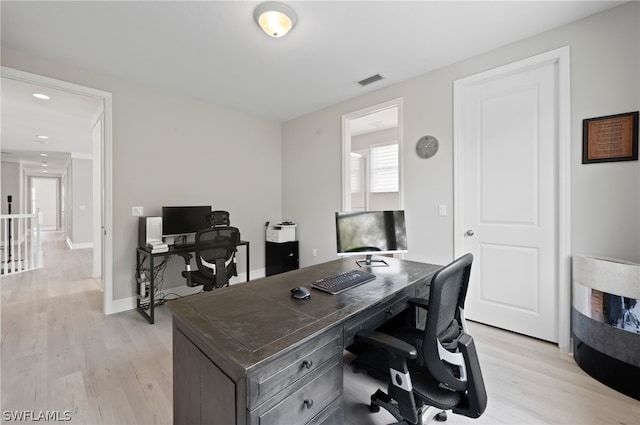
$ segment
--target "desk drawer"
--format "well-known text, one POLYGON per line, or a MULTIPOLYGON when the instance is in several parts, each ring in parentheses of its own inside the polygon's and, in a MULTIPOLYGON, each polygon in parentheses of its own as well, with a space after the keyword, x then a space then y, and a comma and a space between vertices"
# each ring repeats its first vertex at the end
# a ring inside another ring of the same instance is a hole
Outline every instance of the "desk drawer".
MULTIPOLYGON (((268 367, 263 368, 249 377, 249 384, 250 388, 248 404, 249 411, 256 408, 295 382, 310 374, 331 359, 342 359, 342 346, 338 332, 332 332, 317 340, 313 340, 292 351, 274 362, 270 362, 268 367)), ((281 396, 286 398, 286 393, 281 396)))
POLYGON ((411 297, 411 294, 405 293, 399 297, 381 304, 378 308, 371 312, 364 313, 354 321, 355 322, 344 327, 344 342, 346 348, 353 343, 356 334, 362 330, 367 329, 373 330, 408 308, 408 301, 411 297))
POLYGON ((305 425, 342 425, 344 421, 343 401, 343 397, 339 397, 330 404, 321 412, 309 422, 305 425))
POLYGON ((251 412, 250 425, 279 425, 291 423, 293 417, 296 424, 305 424, 338 399, 341 403, 343 368, 341 359, 335 358, 318 369, 312 379, 273 407, 265 411, 261 408, 251 412))

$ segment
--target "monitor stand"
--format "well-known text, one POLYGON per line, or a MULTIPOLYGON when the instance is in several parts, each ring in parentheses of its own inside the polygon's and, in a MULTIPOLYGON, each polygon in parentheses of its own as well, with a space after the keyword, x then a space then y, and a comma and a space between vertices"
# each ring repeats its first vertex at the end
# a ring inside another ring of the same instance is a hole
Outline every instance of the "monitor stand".
POLYGON ((357 260, 356 263, 361 267, 365 266, 376 267, 388 267, 388 264, 382 259, 374 259, 373 260, 372 255, 366 255, 365 259, 363 260, 357 260))

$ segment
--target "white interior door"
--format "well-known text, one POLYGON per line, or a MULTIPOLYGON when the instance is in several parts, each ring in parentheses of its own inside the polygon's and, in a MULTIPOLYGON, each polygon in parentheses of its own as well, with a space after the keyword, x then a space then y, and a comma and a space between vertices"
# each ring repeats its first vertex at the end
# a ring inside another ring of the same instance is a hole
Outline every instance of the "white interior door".
POLYGON ((459 86, 456 100, 459 104, 457 154, 460 209, 457 231, 462 233, 457 251, 474 253, 474 262, 465 311, 469 319, 558 343, 558 128, 558 64, 550 62, 507 72, 459 86))
POLYGON ((33 196, 35 203, 35 210, 40 210, 41 216, 41 220, 40 225, 42 230, 56 230, 58 227, 58 221, 59 197, 58 192, 59 180, 56 178, 38 178, 34 177, 32 180, 33 190, 33 196))

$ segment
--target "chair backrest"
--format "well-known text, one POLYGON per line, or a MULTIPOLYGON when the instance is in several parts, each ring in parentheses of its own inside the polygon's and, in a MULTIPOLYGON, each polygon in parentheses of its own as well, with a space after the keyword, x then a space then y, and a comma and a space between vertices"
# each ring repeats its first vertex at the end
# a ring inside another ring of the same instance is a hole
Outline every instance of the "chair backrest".
POLYGON ((453 412, 476 418, 485 410, 487 400, 486 392, 473 340, 465 331, 463 313, 473 259, 472 254, 466 254, 438 271, 433 277, 430 288, 429 303, 422 349, 425 366, 429 372, 444 388, 465 393, 465 404, 453 412))
POLYGON ((230 222, 229 213, 226 211, 218 210, 209 212, 205 217, 207 221, 211 227, 224 226, 230 226, 230 222))
POLYGON ((240 232, 238 228, 227 226, 220 226, 200 230, 196 234, 195 240, 196 260, 199 272, 215 281, 215 286, 218 287, 226 285, 228 281, 229 275, 228 271, 229 267, 235 267, 234 259, 238 244, 240 240, 240 232))

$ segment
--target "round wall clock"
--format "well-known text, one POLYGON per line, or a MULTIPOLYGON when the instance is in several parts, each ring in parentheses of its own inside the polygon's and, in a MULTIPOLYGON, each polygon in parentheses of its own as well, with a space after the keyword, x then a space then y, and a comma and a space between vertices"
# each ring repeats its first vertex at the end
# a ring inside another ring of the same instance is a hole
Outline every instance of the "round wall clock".
POLYGON ((439 142, 435 137, 427 135, 420 138, 416 144, 416 151, 417 155, 421 158, 430 158, 435 155, 438 151, 439 147, 439 142))

